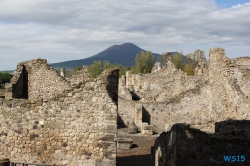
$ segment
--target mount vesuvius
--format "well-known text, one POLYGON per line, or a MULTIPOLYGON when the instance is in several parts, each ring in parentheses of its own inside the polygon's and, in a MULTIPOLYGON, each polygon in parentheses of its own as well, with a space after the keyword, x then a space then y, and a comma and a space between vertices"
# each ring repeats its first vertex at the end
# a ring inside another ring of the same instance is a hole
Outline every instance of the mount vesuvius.
MULTIPOLYGON (((87 65, 91 65, 94 61, 103 60, 108 60, 111 64, 116 63, 121 64, 125 66, 134 66, 135 64, 135 60, 136 54, 142 52, 140 51, 145 51, 145 50, 131 43, 123 43, 125 44, 118 45, 114 45, 95 55, 84 59, 74 60, 49 64, 54 68, 73 68, 79 66, 87 65)), ((155 60, 159 54, 153 53, 155 60)))

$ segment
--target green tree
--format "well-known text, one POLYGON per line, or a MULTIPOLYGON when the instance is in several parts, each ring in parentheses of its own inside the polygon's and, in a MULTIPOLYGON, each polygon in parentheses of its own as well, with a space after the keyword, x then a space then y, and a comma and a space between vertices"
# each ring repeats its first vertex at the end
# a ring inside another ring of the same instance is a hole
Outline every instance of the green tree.
POLYGON ((184 71, 187 72, 188 75, 195 75, 195 69, 198 63, 201 59, 206 59, 205 54, 206 53, 202 50, 198 49, 194 51, 194 53, 187 54, 185 58, 185 63, 186 65, 184 71))
POLYGON ((188 54, 190 58, 198 62, 198 60, 199 62, 201 58, 205 58, 206 60, 205 56, 205 52, 202 50, 199 49, 195 50, 193 54, 188 54))
POLYGON ((91 77, 95 77, 100 74, 101 74, 103 70, 102 65, 102 64, 101 60, 97 61, 94 61, 93 64, 90 65, 89 70, 89 76, 91 77))
POLYGON ((129 68, 127 67, 125 67, 120 64, 115 63, 113 64, 109 64, 111 63, 107 60, 102 60, 104 61, 98 60, 100 61, 94 61, 94 63, 90 65, 89 69, 89 73, 90 77, 94 77, 100 74, 104 70, 118 68, 119 70, 119 77, 122 77, 120 76, 125 75, 127 70, 129 70, 129 68))
POLYGON ((8 73, 2 73, 1 71, 0 76, 0 88, 3 88, 5 83, 9 83, 11 78, 14 76, 8 73))
POLYGON ((175 66, 176 69, 181 69, 183 72, 185 65, 183 64, 182 53, 183 52, 177 52, 173 55, 172 62, 175 66))
POLYGON ((116 64, 113 64, 109 67, 113 69, 114 68, 118 68, 119 70, 119 76, 121 79, 122 75, 125 75, 127 70, 128 72, 130 68, 131 67, 126 67, 120 64, 114 63, 116 64))
POLYGON ((154 57, 152 53, 153 52, 147 51, 148 52, 141 51, 140 54, 136 54, 135 62, 136 66, 135 65, 136 70, 136 74, 141 73, 145 74, 146 73, 150 73, 154 64, 154 57))
POLYGON ((78 66, 74 68, 73 71, 76 72, 82 70, 82 67, 80 66, 78 66))
POLYGON ((163 52, 162 54, 157 57, 157 62, 160 62, 162 67, 166 66, 167 59, 167 55, 166 52, 163 52))
POLYGON ((131 74, 137 74, 136 67, 134 66, 132 67, 131 67, 129 71, 130 71, 131 74))
POLYGON ((184 69, 184 71, 188 74, 186 75, 190 75, 194 76, 195 74, 195 67, 191 64, 193 63, 187 63, 184 69))
POLYGON ((104 70, 111 68, 110 62, 108 60, 104 60, 103 62, 103 66, 104 70))

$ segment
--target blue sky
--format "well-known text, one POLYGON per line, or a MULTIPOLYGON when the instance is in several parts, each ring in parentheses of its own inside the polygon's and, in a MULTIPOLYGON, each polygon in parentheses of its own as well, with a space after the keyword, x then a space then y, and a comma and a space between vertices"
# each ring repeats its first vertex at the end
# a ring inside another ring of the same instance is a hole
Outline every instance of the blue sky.
POLYGON ((232 8, 230 7, 235 6, 239 4, 244 4, 248 2, 250 2, 249 0, 215 0, 216 4, 220 7, 227 8, 232 8))
POLYGON ((226 55, 231 58, 242 56, 250 56, 250 3, 246 1, 232 1, 226 0, 222 1, 208 0, 142 0, 138 1, 132 0, 121 1, 105 0, 62 0, 58 1, 44 0, 0 0, 0 71, 5 70, 14 70, 19 62, 39 58, 47 59, 51 63, 86 58, 96 54, 113 45, 117 45, 125 43, 133 43, 142 48, 156 53, 160 53, 170 51, 182 51, 184 55, 192 53, 197 49, 203 49, 208 59, 209 50, 214 47, 223 47, 226 51, 226 55))

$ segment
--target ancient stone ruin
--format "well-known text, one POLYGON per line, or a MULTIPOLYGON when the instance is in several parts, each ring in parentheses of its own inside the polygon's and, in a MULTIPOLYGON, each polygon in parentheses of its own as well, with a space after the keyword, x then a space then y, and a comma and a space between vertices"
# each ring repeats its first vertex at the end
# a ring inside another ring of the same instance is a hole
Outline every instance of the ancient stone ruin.
POLYGON ((167 132, 163 132, 156 140, 153 148, 152 149, 152 165, 163 166, 174 165, 178 166, 185 165, 204 166, 221 165, 242 165, 246 166, 250 164, 249 158, 250 156, 249 150, 250 144, 250 134, 249 130, 250 120, 229 120, 221 122, 215 122, 215 133, 210 134, 194 128, 192 128, 187 124, 176 124, 172 126, 171 130, 167 132), (224 159, 225 156, 235 156, 235 162, 226 162, 224 159))
POLYGON ((210 133, 214 133, 214 126, 215 122, 227 120, 228 118, 235 119, 249 119, 250 115, 248 112, 249 108, 249 94, 250 90, 248 85, 250 80, 249 76, 250 58, 246 58, 248 63, 241 58, 231 59, 226 57, 224 49, 220 48, 214 48, 210 50, 210 58, 208 62, 202 59, 199 63, 196 76, 189 76, 184 72, 176 69, 169 59, 167 65, 160 70, 149 74, 130 74, 129 72, 119 80, 119 90, 118 111, 119 119, 118 124, 130 124, 133 120, 141 129, 141 123, 145 122, 152 126, 156 132, 160 132, 165 131, 165 127, 178 123, 187 123, 197 128, 210 133), (140 118, 142 122, 137 122, 139 109, 143 113, 140 118))
MULTIPOLYGON (((250 149, 248 128, 243 126, 250 120, 249 106, 250 86, 250 58, 246 57, 231 59, 227 58, 223 48, 211 48, 209 55, 209 60, 201 59, 195 71, 195 76, 189 76, 184 72, 175 68, 169 57, 164 68, 158 62, 149 74, 131 74, 129 71, 119 79, 118 69, 104 71, 101 75, 95 78, 89 78, 87 66, 69 79, 65 79, 63 69, 60 76, 43 58, 19 63, 10 84, 6 84, 6 91, 5 98, 0 100, 0 157, 18 163, 29 163, 51 165, 61 165, 112 166, 116 165, 117 142, 117 126, 129 126, 133 121, 139 132, 146 136, 156 133, 162 133, 152 149, 152 165, 176 165, 196 163, 200 163, 206 152, 216 160, 207 162, 213 165, 222 163, 211 153, 211 146, 220 144, 219 151, 225 153, 223 147, 239 146, 237 153, 242 148, 242 153, 249 153, 246 148, 250 149), (227 139, 240 140, 239 144, 235 144, 227 139), (205 148, 201 143, 210 140, 205 148), (196 149, 191 149, 187 144, 193 145, 196 149), (235 127, 229 128, 232 123, 235 127), (242 120, 246 120, 243 124, 242 120)), ((226 148, 227 153, 231 148, 226 148)))
POLYGON ((1 99, 0 104, 0 157, 8 159, 15 163, 29 163, 51 165, 82 165, 91 166, 116 165, 116 144, 115 140, 117 131, 117 101, 118 79, 118 69, 104 71, 99 77, 92 79, 83 79, 77 86, 71 87, 71 82, 67 81, 56 73, 48 64, 46 60, 40 59, 20 63, 17 67, 16 74, 8 85, 7 91, 5 99, 1 99))
MULTIPOLYGON (((189 142, 191 146, 195 147, 197 139, 202 142, 210 139, 210 134, 215 133, 217 123, 223 122, 229 119, 233 120, 250 120, 249 108, 250 104, 249 95, 250 90, 249 86, 250 78, 249 70, 250 64, 250 58, 247 57, 241 58, 230 59, 226 57, 224 49, 220 48, 214 48, 210 50, 210 57, 209 61, 205 61, 205 59, 201 59, 197 67, 195 76, 187 76, 187 74, 174 68, 174 66, 169 59, 167 65, 158 71, 154 70, 149 74, 130 74, 129 72, 119 80, 118 121, 118 125, 125 124, 129 124, 134 120, 138 128, 142 128, 142 124, 146 123, 151 126, 153 130, 159 133, 165 132, 171 130, 171 132, 161 135, 159 139, 162 143, 159 150, 157 143, 157 139, 152 152, 154 165, 184 165, 192 163, 193 159, 189 154, 182 154, 185 148, 187 148, 186 144, 181 144, 183 136, 174 136, 172 131, 176 130, 171 127, 177 124, 188 124, 191 133, 190 137, 198 137, 189 142), (178 141, 179 145, 178 144, 173 147, 168 147, 171 141, 178 141), (177 155, 185 156, 181 164, 177 155), (138 112, 141 112, 139 118, 140 122, 138 122, 138 112), (204 139, 200 139, 200 135, 205 135, 204 139), (197 134, 191 132, 196 130, 199 129, 197 134), (162 157, 156 156, 160 154, 162 157)), ((230 139, 233 134, 229 132, 226 134, 215 134, 217 141, 217 135, 219 135, 218 145, 220 143, 224 146, 220 146, 221 152, 229 152, 234 150, 227 148, 227 151, 223 151, 223 147, 230 147, 230 141, 222 143, 228 136, 230 139)), ((239 143, 238 153, 242 147, 242 152, 250 158, 248 149, 250 149, 249 138, 248 134, 236 139, 241 139, 246 140, 246 145, 243 149, 244 141, 239 143)), ((195 152, 194 158, 197 158, 195 166, 203 158, 195 152)), ((215 165, 220 161, 207 162, 208 165, 215 165)), ((245 133, 249 133, 248 128, 243 128, 245 133)), ((223 153, 221 157, 221 162, 223 162, 223 153)), ((180 134, 185 133, 183 128, 180 134)), ((210 154, 207 158, 215 156, 210 154)), ((213 147, 212 143, 207 146, 213 147)))

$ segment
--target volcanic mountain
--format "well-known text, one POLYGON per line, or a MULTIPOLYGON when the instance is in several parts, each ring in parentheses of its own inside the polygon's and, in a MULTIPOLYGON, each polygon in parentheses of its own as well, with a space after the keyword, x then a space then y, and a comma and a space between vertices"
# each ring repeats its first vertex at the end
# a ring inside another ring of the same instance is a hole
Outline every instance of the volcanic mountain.
MULTIPOLYGON (((136 54, 142 52, 140 51, 145 51, 145 50, 131 43, 123 43, 125 44, 118 45, 114 45, 97 54, 84 59, 74 60, 56 63, 50 64, 52 67, 57 68, 73 68, 79 66, 87 65, 91 65, 94 61, 103 60, 108 60, 111 64, 115 63, 124 65, 125 66, 134 66, 135 64, 135 60, 136 54)), ((153 52, 153 54, 155 58, 156 59, 159 54, 154 54, 153 52)))

